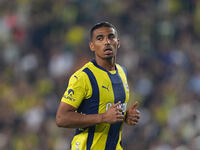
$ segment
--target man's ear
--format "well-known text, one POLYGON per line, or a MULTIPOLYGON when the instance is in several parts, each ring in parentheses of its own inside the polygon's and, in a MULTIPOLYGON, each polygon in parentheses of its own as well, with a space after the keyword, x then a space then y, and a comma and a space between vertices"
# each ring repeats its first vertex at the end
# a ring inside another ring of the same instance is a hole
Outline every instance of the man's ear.
POLYGON ((94 52, 95 51, 93 42, 89 42, 89 44, 90 50, 94 52))
POLYGON ((118 40, 117 48, 120 48, 120 40, 118 40))

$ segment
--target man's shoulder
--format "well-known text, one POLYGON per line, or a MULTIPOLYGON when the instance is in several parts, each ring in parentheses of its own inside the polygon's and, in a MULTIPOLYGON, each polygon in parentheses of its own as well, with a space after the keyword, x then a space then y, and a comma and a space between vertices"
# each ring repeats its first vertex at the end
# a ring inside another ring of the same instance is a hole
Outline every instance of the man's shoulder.
POLYGON ((84 69, 89 68, 89 65, 90 67, 92 63, 89 61, 90 62, 86 63, 83 67, 79 69, 73 74, 72 75, 71 77, 74 77, 78 79, 79 78, 83 78, 87 77, 86 72, 85 74, 84 69))

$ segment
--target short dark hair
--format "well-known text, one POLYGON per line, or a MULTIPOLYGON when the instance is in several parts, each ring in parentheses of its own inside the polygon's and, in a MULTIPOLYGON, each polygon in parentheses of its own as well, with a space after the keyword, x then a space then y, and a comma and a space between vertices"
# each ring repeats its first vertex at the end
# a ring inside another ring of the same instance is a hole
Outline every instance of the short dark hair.
POLYGON ((101 22, 96 24, 91 28, 90 33, 90 40, 92 41, 93 34, 94 30, 104 27, 106 27, 113 28, 116 32, 117 34, 117 30, 115 26, 108 22, 101 22))

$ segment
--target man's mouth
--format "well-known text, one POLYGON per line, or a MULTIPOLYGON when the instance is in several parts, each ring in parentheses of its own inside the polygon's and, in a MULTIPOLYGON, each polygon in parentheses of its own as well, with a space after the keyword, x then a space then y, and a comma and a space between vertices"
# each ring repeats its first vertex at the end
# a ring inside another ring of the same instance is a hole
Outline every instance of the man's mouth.
POLYGON ((112 48, 106 48, 105 47, 104 52, 108 51, 112 51, 112 48))
POLYGON ((105 50, 104 48, 104 53, 107 54, 111 54, 112 52, 112 48, 106 48, 105 50))

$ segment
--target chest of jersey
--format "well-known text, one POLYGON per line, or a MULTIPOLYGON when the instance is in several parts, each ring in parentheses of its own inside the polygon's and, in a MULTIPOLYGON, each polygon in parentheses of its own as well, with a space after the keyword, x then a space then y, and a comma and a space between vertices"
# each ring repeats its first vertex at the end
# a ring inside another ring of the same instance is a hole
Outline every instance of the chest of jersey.
POLYGON ((121 101, 121 105, 118 107, 121 107, 125 112, 126 108, 126 105, 129 98, 129 92, 128 90, 126 77, 125 73, 121 70, 117 69, 115 74, 111 74, 110 72, 103 70, 100 68, 96 67, 92 68, 91 66, 91 68, 87 68, 83 70, 88 76, 90 80, 92 91, 92 95, 90 98, 83 101, 78 111, 87 114, 89 114, 104 113, 110 106, 119 101, 121 101))
POLYGON ((102 113, 106 111, 110 106, 119 101, 121 101, 121 103, 120 107, 124 108, 124 107, 126 103, 127 92, 125 88, 124 89, 124 85, 123 81, 118 73, 113 74, 106 72, 100 76, 98 81, 99 89, 99 100, 100 98, 99 105, 99 113, 102 113))

